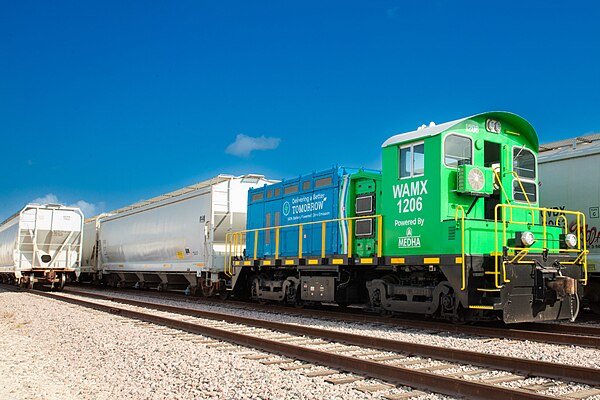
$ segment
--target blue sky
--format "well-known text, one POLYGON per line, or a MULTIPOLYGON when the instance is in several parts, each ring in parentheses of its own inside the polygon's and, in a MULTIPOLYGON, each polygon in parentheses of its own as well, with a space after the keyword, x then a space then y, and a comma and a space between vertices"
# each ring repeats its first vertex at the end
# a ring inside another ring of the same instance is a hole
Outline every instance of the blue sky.
POLYGON ((34 199, 57 200, 67 204, 81 204, 90 213, 109 210, 203 180, 220 173, 262 173, 277 180, 337 165, 378 167, 381 142, 390 136, 432 121, 439 123, 488 110, 506 110, 521 114, 536 127, 541 143, 600 131, 600 35, 597 30, 600 7, 595 2, 523 1, 482 2, 373 0, 369 1, 220 1, 114 1, 4 2, 0 14, 0 128, 2 156, 0 160, 0 221, 34 199))

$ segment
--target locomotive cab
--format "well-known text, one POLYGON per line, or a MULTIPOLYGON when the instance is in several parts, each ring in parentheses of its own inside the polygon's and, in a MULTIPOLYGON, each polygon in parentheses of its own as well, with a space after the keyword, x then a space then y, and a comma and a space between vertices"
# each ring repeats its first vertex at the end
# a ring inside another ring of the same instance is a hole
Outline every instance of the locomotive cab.
MULTIPOLYGON (((547 225, 548 210, 539 207, 536 154, 538 146, 537 136, 529 123, 515 114, 496 112, 483 114, 391 137, 383 146, 384 247, 388 262, 396 268, 393 276, 383 276, 368 283, 372 301, 380 307, 392 311, 419 310, 429 315, 454 319, 480 320, 500 318, 507 322, 573 318, 577 315, 579 287, 585 282, 585 245, 580 238, 568 235, 564 227, 547 225), (421 298, 411 296, 411 292, 423 293, 421 298)), ((575 216, 581 225, 585 223, 580 213, 564 211, 575 216)))

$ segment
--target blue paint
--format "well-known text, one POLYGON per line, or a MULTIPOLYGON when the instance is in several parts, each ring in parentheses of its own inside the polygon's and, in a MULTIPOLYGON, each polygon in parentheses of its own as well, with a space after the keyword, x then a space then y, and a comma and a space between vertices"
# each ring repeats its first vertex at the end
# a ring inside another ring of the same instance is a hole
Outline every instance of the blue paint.
MULTIPOLYGON (((346 198, 344 191, 348 190, 347 182, 351 171, 345 168, 335 168, 326 170, 283 181, 279 183, 250 190, 248 199, 247 230, 270 227, 303 224, 303 236, 302 240, 303 256, 320 256, 322 248, 322 223, 310 224, 312 222, 334 220, 345 216, 345 203, 340 201, 346 198)), ((325 229, 326 238, 325 251, 327 255, 345 253, 347 234, 347 225, 337 222, 328 222, 325 229)), ((299 226, 280 228, 280 236, 279 257, 298 257, 299 226)), ((275 257, 276 249, 276 232, 274 228, 270 232, 260 231, 258 235, 257 258, 275 257)), ((248 257, 253 258, 255 236, 252 232, 247 235, 246 247, 248 257)))

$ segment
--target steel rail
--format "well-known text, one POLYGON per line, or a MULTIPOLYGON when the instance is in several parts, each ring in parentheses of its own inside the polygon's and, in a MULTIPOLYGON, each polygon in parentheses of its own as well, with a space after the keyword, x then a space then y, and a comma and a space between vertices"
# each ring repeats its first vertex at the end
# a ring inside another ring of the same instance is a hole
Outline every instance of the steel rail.
POLYGON ((46 292, 28 291, 37 295, 98 310, 189 332, 208 336, 221 340, 255 348, 268 352, 278 354, 312 363, 317 363, 332 368, 378 379, 423 390, 472 399, 513 400, 535 400, 548 399, 549 397, 521 390, 423 372, 401 367, 313 349, 305 347, 243 334, 213 327, 200 325, 188 322, 131 310, 114 306, 106 305, 54 294, 46 292))
MULTIPOLYGON (((292 314, 309 318, 319 317, 329 319, 351 322, 383 324, 396 327, 414 329, 420 329, 478 336, 530 341, 544 343, 595 348, 600 348, 600 327, 544 323, 529 323, 519 324, 514 327, 500 326, 495 327, 478 325, 457 325, 441 321, 434 321, 414 319, 404 319, 389 317, 381 317, 366 313, 357 313, 334 311, 319 309, 300 309, 274 304, 268 304, 258 307, 252 303, 231 300, 227 303, 247 308, 252 308, 258 311, 274 312, 292 314)), ((188 302, 191 297, 166 292, 141 292, 145 295, 152 297, 180 297, 188 302)), ((222 305, 223 301, 204 298, 192 298, 197 302, 205 302, 213 304, 222 305)), ((75 294, 84 293, 71 287, 63 290, 75 294)), ((135 290, 136 295, 140 294, 140 290, 135 290)))
POLYGON ((505 370, 524 375, 529 375, 553 379, 566 380, 593 385, 600 385, 600 369, 554 363, 462 350, 360 335, 305 326, 262 320, 239 316, 154 303, 97 294, 82 294, 81 295, 109 301, 184 315, 223 321, 291 333, 339 341, 354 345, 380 349, 386 351, 397 352, 459 363, 466 363, 489 368, 505 370))

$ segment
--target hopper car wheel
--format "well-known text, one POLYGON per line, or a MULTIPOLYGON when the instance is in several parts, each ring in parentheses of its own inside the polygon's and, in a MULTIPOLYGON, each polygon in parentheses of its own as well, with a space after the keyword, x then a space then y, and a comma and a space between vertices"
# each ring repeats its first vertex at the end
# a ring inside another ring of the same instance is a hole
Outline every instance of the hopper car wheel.
POLYGON ((66 273, 65 275, 64 273, 60 275, 60 280, 58 285, 56 288, 57 291, 62 291, 64 288, 66 281, 66 273))
POLYGON ((199 281, 199 285, 201 289, 201 292, 202 296, 207 297, 212 297, 215 293, 215 289, 216 285, 215 283, 207 284, 206 280, 202 277, 199 281))

